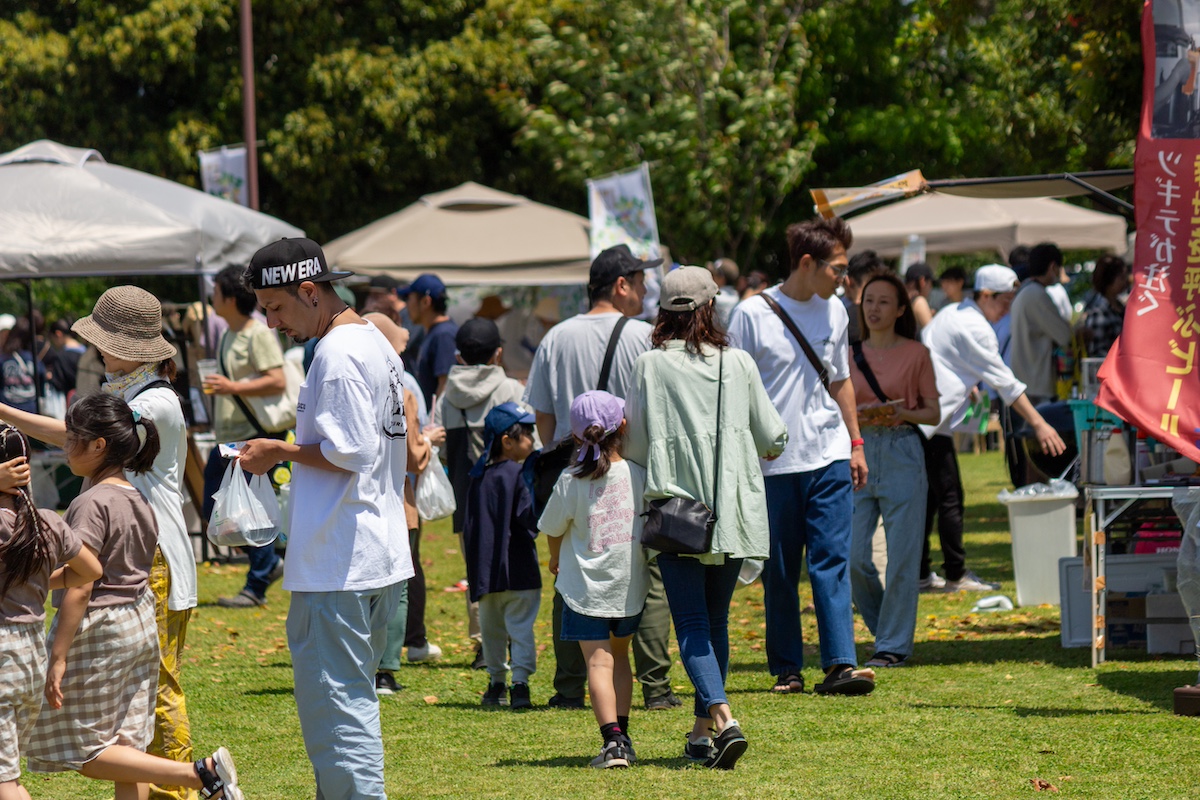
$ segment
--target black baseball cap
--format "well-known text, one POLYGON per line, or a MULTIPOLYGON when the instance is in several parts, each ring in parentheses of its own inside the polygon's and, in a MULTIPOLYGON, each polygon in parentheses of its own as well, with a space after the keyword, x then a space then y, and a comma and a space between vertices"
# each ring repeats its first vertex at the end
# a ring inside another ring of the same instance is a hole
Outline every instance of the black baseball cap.
POLYGON ((330 270, 324 254, 318 243, 306 238, 284 238, 260 248, 251 259, 246 279, 253 290, 266 289, 298 284, 304 281, 325 282, 351 276, 354 272, 330 270))
POLYGON ((634 273, 659 266, 664 262, 661 258, 644 261, 634 256, 627 244, 619 244, 603 251, 595 258, 590 267, 588 289, 592 290, 611 285, 622 277, 626 277, 634 273))
POLYGON ((472 364, 487 360, 503 343, 498 327, 492 320, 476 317, 465 322, 459 329, 455 338, 456 347, 467 363, 472 364))

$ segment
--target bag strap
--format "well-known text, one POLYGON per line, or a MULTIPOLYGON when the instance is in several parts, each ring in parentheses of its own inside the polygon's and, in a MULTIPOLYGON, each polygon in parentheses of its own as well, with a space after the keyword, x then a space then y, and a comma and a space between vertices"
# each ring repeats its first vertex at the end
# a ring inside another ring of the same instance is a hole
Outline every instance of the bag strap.
MULTIPOLYGON (((277 439, 282 438, 277 434, 271 434, 260 424, 250 408, 238 394, 231 394, 227 397, 233 400, 244 416, 255 430, 259 438, 270 438, 277 439)), ((223 344, 230 332, 226 331, 219 341, 217 349, 220 371, 226 378, 230 378, 225 362, 225 353, 223 344)))
POLYGON ((863 351, 863 346, 861 341, 852 344, 853 356, 856 364, 866 380, 869 386, 881 402, 886 403, 891 402, 883 391, 867 360, 863 351))
POLYGON ((714 521, 718 519, 717 507, 719 500, 719 487, 721 452, 721 415, 723 380, 723 349, 719 349, 718 354, 719 367, 718 372, 717 410, 716 417, 716 437, 714 463, 714 495, 712 513, 714 521))
POLYGON ((826 391, 830 391, 830 385, 827 368, 817 355, 806 338, 790 317, 774 299, 770 297, 765 292, 759 294, 768 305, 780 319, 800 345, 802 349, 816 371, 820 380, 826 391))
POLYGON ((601 391, 606 391, 616 349, 621 333, 629 318, 622 315, 615 325, 608 342, 606 351, 602 365, 597 387, 601 391))

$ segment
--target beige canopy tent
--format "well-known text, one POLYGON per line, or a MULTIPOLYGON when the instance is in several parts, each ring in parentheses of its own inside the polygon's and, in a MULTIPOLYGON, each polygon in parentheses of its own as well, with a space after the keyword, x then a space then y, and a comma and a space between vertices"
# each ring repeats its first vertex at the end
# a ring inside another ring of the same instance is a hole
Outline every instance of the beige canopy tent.
POLYGON ((404 209, 327 243, 324 248, 328 260, 337 267, 365 274, 388 274, 400 280, 410 280, 424 272, 434 272, 448 285, 524 286, 586 284, 590 262, 588 220, 578 215, 470 182, 449 190, 425 196, 404 209))
POLYGON ((882 257, 899 257, 910 236, 922 236, 928 254, 991 251, 1006 255, 1015 246, 1051 241, 1065 249, 1099 249, 1122 254, 1126 249, 1126 220, 1120 216, 1092 211, 1058 200, 1041 197, 1028 197, 1007 199, 966 197, 933 192, 919 195, 849 219, 854 238, 853 251, 874 250, 882 257))

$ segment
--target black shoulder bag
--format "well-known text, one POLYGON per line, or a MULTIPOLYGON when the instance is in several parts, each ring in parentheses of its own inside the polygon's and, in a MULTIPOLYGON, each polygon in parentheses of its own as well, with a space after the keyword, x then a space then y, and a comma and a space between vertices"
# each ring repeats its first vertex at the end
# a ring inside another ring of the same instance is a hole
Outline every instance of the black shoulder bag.
POLYGON ((723 384, 723 351, 718 351, 719 358, 713 493, 713 505, 711 509, 699 500, 677 497, 660 498, 651 501, 648 511, 641 515, 646 518, 641 538, 644 547, 666 553, 684 555, 697 555, 709 553, 711 549, 713 531, 718 518, 717 509, 719 494, 721 447, 721 400, 723 384))
POLYGON ((816 354, 806 338, 790 317, 776 301, 765 293, 760 293, 760 296, 780 319, 800 345, 803 351, 816 371, 820 380, 826 391, 830 391, 830 384, 827 367, 816 354))
MULTIPOLYGON (((575 449, 575 442, 571 436, 566 436, 552 450, 540 452, 532 466, 533 484, 532 490, 535 511, 539 516, 553 492, 553 488, 561 474, 568 466, 575 449)), ((609 380, 616 349, 623 329, 630 318, 621 316, 617 321, 610 336, 603 361, 596 390, 605 391, 609 380)))

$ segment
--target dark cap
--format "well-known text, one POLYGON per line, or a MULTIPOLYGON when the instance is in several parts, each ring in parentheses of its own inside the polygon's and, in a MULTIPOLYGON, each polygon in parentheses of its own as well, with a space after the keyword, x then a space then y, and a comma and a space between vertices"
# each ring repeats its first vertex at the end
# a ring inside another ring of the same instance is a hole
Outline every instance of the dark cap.
POLYGON ((663 258, 644 261, 634 256, 627 244, 620 244, 602 251, 591 264, 588 283, 589 291, 614 284, 619 278, 628 276, 634 273, 659 266, 663 263, 663 258))
POLYGON ((932 270, 925 262, 916 262, 909 266, 904 274, 904 279, 905 283, 914 283, 921 279, 926 279, 931 282, 935 279, 932 270))
POLYGON ((446 286, 439 277, 433 274, 427 273, 419 276, 408 286, 397 291, 398 295, 402 298, 406 298, 410 294, 425 295, 440 298, 446 296, 446 286))
POLYGON ((285 238, 260 248, 251 259, 247 274, 247 281, 252 289, 268 289, 297 284, 304 281, 325 282, 351 276, 353 272, 331 270, 319 245, 307 238, 285 238))
POLYGON ((489 319, 476 317, 465 322, 459 329, 455 338, 456 347, 467 363, 471 364, 481 360, 486 361, 503 343, 499 330, 495 323, 489 319))
POLYGON ((369 282, 369 291, 376 292, 392 293, 396 291, 400 285, 399 281, 389 275, 376 275, 371 278, 369 282))

